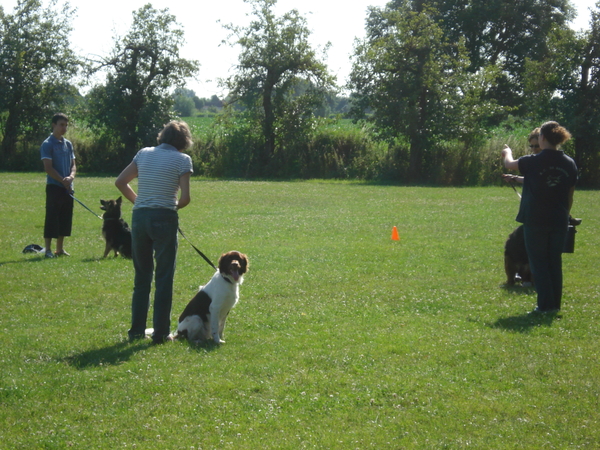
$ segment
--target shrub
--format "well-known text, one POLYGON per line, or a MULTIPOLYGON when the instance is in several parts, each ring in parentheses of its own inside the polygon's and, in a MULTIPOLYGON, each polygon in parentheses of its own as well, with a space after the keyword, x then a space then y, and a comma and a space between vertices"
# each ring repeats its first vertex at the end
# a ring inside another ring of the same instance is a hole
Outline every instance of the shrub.
POLYGON ((320 126, 308 144, 301 163, 301 174, 303 178, 373 179, 379 178, 382 160, 386 154, 387 144, 375 140, 370 127, 365 124, 358 126, 349 126, 340 121, 327 121, 320 126))
MULTIPOLYGON (((256 126, 250 119, 238 117, 234 120, 226 116, 219 116, 213 123, 212 127, 203 128, 201 133, 194 134, 194 146, 188 151, 193 161, 195 174, 213 177, 255 177, 259 169, 253 165, 253 158, 262 144, 260 134, 256 132, 256 126)), ((193 128, 196 133, 198 130, 193 128)))

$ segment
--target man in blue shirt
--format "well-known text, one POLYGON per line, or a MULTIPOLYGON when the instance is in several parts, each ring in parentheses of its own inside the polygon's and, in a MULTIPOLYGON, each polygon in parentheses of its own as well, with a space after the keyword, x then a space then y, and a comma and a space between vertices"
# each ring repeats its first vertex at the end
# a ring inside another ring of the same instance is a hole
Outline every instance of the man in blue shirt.
POLYGON ((52 119, 52 133, 43 143, 41 147, 41 156, 47 176, 46 193, 46 213, 44 231, 46 257, 51 258, 58 256, 70 256, 63 248, 64 237, 71 235, 73 209, 73 198, 69 195, 73 193, 73 182, 76 172, 75 158, 72 143, 63 137, 68 127, 68 116, 58 113, 52 119), (56 239, 56 253, 52 254, 52 239, 56 239))

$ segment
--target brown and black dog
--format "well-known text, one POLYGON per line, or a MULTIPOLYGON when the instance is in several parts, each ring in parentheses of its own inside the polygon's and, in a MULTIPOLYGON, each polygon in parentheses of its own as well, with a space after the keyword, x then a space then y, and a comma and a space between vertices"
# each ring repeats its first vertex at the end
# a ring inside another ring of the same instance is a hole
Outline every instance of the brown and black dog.
POLYGON ((100 200, 102 206, 100 208, 106 212, 102 215, 103 220, 102 233, 105 239, 106 243, 105 249, 103 257, 106 258, 112 249, 116 258, 119 254, 126 258, 132 258, 131 230, 128 225, 121 217, 121 208, 122 198, 120 197, 116 200, 100 200))
POLYGON ((516 282, 520 281, 525 284, 533 285, 533 279, 529 265, 529 262, 524 239, 523 225, 519 225, 509 236, 505 244, 504 258, 505 270, 507 278, 506 285, 513 286, 516 282))
MULTIPOLYGON (((509 236, 505 244, 504 261, 507 279, 506 284, 512 286, 521 281, 523 286, 531 286, 535 283, 530 268, 527 252, 525 246, 523 225, 519 225, 509 236)), ((581 224, 582 219, 576 218, 569 216, 569 233, 563 253, 573 253, 575 227, 581 224)))

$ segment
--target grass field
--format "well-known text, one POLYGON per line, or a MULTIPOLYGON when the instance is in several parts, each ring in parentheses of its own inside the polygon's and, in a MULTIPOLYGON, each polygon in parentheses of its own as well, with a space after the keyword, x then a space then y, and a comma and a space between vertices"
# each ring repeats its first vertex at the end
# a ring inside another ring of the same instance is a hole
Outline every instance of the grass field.
MULTIPOLYGON (((564 256, 565 286, 562 312, 557 316, 528 314, 536 304, 532 290, 503 288, 503 242, 515 225, 518 198, 510 188, 448 188, 400 187, 334 182, 253 182, 192 179, 192 204, 180 213, 181 226, 190 240, 214 260, 231 248, 248 253, 251 263, 238 304, 229 316, 224 345, 193 347, 181 341, 160 346, 126 342, 133 274, 130 260, 102 258, 101 221, 76 204, 73 235, 65 243, 72 257, 49 260, 20 252, 29 243, 43 244, 44 175, 2 173, 0 240, 0 448, 5 449, 309 449, 462 449, 597 449, 600 444, 600 389, 599 340, 600 194, 596 191, 577 191, 573 214, 584 219, 577 236, 575 253, 564 256), (400 231, 400 242, 390 240, 393 225, 400 231)), ((210 278, 212 270, 183 239, 178 254, 173 322, 200 285, 210 278)), ((75 196, 99 213, 99 200, 117 197, 114 178, 78 177, 75 196)), ((126 204, 123 217, 130 222, 131 206, 126 204)))
POLYGON ((207 134, 208 130, 213 126, 215 120, 215 116, 211 115, 204 115, 206 116, 194 117, 185 117, 181 119, 185 121, 190 127, 191 131, 194 136, 207 134))
MULTIPOLYGON (((214 125, 217 115, 201 115, 203 116, 185 117, 180 118, 190 126, 193 136, 205 136, 214 125)), ((353 124, 352 119, 336 119, 329 121, 322 119, 320 123, 324 128, 343 129, 347 129, 360 128, 360 125, 353 124)))

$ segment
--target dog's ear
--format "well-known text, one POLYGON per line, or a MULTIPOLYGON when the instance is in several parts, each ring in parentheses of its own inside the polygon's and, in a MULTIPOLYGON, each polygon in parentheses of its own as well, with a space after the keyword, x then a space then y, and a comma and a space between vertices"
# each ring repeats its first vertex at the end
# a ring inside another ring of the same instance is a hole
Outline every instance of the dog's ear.
POLYGON ((122 201, 122 197, 120 196, 116 201, 117 205, 121 205, 122 201))
POLYGON ((223 273, 227 272, 230 260, 230 254, 228 251, 227 253, 223 253, 220 257, 218 261, 218 268, 219 272, 223 273))
POLYGON ((241 270, 239 271, 243 274, 244 274, 248 271, 249 267, 249 261, 246 254, 240 253, 239 254, 239 259, 241 266, 241 270))
POLYGON ((101 199, 100 202, 103 206, 105 206, 107 202, 106 201, 101 199))

